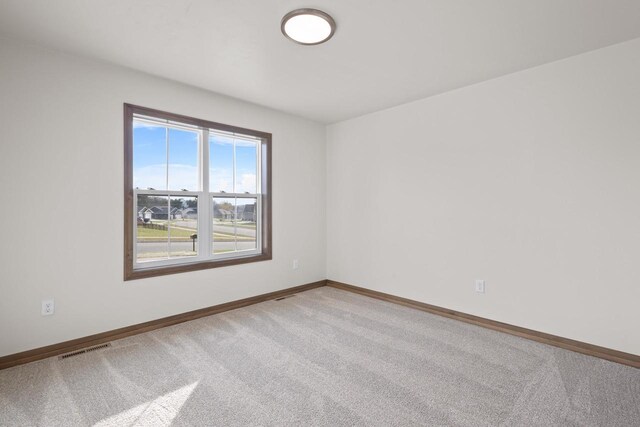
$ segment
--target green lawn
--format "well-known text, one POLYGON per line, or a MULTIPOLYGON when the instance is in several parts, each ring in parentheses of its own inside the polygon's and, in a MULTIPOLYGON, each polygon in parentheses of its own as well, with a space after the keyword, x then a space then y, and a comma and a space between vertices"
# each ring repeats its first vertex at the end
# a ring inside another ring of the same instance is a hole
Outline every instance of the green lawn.
MULTIPOLYGON (((235 224, 237 228, 256 229, 256 223, 254 222, 239 222, 235 224)), ((214 222, 218 225, 222 226, 233 227, 234 225, 233 221, 225 221, 217 220, 214 222)))
MULTIPOLYGON (((164 239, 168 238, 168 231, 148 228, 137 226, 137 235, 138 239, 143 239, 147 238, 152 239, 164 239)), ((195 230, 173 227, 171 229, 171 236, 173 239, 180 238, 190 239, 190 236, 195 233, 195 230)), ((215 232, 213 236, 215 241, 222 242, 231 242, 235 240, 234 234, 230 233, 223 233, 215 232)), ((251 241, 256 240, 252 237, 244 236, 237 236, 237 241, 251 241)))
POLYGON ((235 225, 239 228, 254 229, 256 229, 256 223, 239 223, 235 225))
MULTIPOLYGON (((168 230, 163 230, 147 228, 138 225, 137 230, 137 234, 138 238, 164 238, 168 237, 168 230)), ((195 231, 186 229, 173 227, 171 230, 171 237, 179 237, 190 238, 191 234, 195 234, 195 231)))

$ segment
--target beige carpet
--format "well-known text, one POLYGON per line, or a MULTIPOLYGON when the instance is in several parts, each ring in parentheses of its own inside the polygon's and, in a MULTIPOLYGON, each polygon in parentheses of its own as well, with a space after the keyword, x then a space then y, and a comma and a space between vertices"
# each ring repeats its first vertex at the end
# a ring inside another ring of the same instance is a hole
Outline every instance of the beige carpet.
POLYGON ((331 288, 323 287, 279 301, 271 301, 113 342, 111 348, 64 359, 53 358, 0 371, 0 426, 66 426, 83 425, 120 426, 145 425, 149 426, 310 425, 337 425, 580 426, 640 426, 640 370, 574 353, 407 308, 331 288))

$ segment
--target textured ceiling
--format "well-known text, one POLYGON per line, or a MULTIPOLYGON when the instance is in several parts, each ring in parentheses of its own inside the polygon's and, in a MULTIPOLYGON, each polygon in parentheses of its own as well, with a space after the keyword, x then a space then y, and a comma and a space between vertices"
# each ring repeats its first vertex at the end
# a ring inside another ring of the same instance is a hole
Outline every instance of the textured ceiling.
POLYGON ((31 41, 58 49, 115 63, 326 123, 339 121, 634 38, 640 37, 640 1, 635 0, 329 0, 313 3, 282 0, 0 0, 0 34, 31 41), (302 46, 287 40, 280 32, 280 18, 289 11, 301 7, 316 7, 331 13, 339 26, 334 38, 324 45, 302 46))

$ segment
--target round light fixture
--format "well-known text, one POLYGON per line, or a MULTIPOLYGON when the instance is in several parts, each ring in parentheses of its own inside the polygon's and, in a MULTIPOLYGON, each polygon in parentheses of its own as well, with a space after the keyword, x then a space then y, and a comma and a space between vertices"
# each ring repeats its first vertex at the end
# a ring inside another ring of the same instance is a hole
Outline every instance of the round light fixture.
POLYGON ((314 9, 304 8, 291 11, 282 18, 281 25, 281 32, 288 38, 300 44, 307 45, 315 45, 325 42, 331 38, 335 32, 336 26, 335 22, 331 16, 324 12, 314 9))

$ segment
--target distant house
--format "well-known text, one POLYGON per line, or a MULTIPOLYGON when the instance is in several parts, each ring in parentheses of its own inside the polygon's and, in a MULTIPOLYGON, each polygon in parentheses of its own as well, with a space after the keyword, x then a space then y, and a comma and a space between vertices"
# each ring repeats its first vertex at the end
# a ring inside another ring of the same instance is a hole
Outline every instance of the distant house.
POLYGON ((193 207, 188 207, 190 208, 185 208, 180 210, 177 214, 180 218, 185 219, 197 219, 198 217, 198 212, 197 208, 193 207))
POLYGON ((138 212, 138 222, 144 222, 144 223, 148 222, 152 219, 152 215, 153 213, 150 209, 146 207, 142 207, 138 212))
POLYGON ((255 222, 257 218, 256 217, 256 203, 251 203, 253 204, 239 205, 236 206, 235 213, 233 209, 225 209, 220 206, 230 206, 228 205, 214 205, 214 218, 220 220, 232 220, 236 218, 240 221, 248 221, 255 222))
POLYGON ((218 205, 214 205, 214 219, 225 220, 232 220, 234 216, 234 215, 233 211, 220 208, 218 205))
POLYGON ((177 208, 172 208, 169 210, 167 206, 154 206, 148 209, 152 212, 151 217, 153 219, 163 219, 161 220, 176 219, 176 214, 178 210, 177 208))
POLYGON ((248 221, 255 222, 257 218, 256 217, 256 205, 254 202, 253 204, 241 205, 237 206, 237 216, 238 220, 243 221, 248 221))

